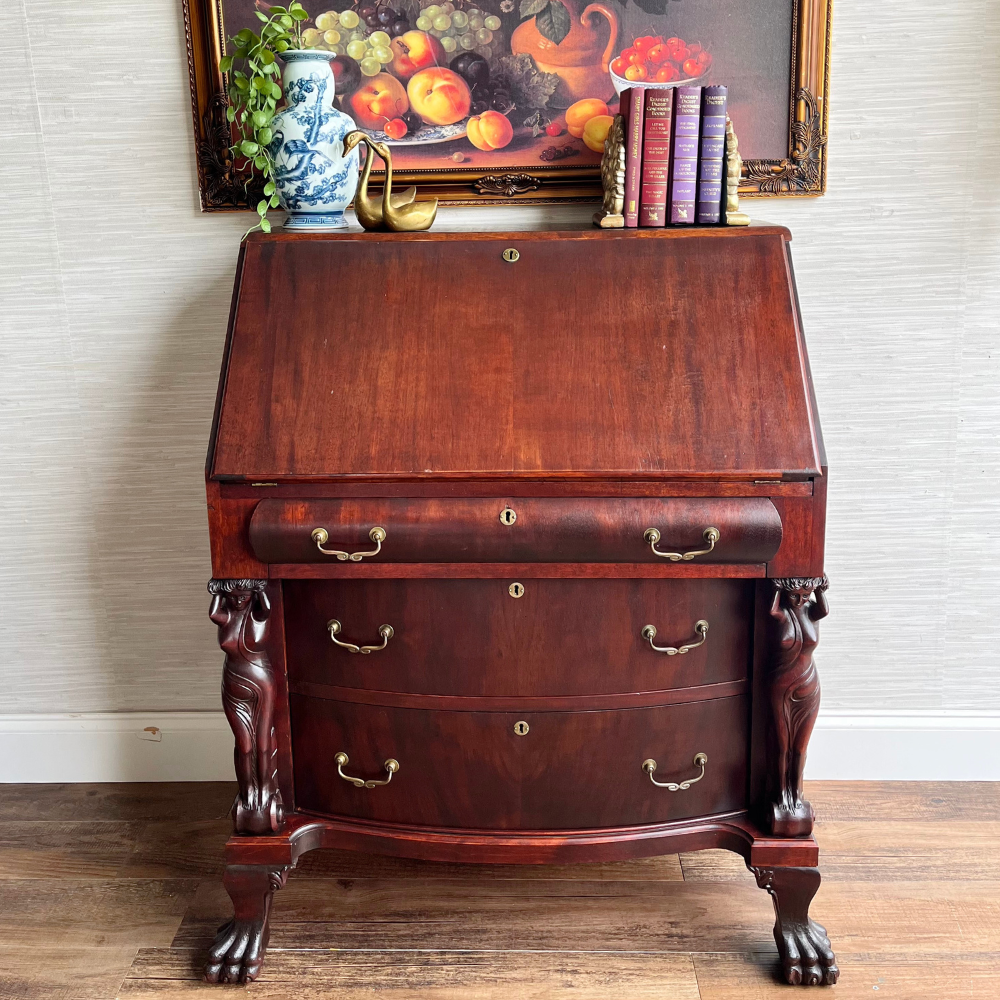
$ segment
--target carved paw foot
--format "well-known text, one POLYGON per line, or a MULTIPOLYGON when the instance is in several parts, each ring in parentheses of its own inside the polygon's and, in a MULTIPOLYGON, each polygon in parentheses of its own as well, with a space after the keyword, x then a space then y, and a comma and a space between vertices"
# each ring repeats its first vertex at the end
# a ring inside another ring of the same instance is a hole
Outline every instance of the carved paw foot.
POLYGON ((247 866, 229 865, 224 876, 224 884, 234 904, 234 917, 220 928, 209 952, 204 974, 206 982, 244 983, 255 980, 260 974, 269 938, 269 915, 274 892, 284 886, 287 876, 288 868, 273 869, 266 866, 247 866))
POLYGON ((758 884, 771 895, 775 911, 774 937, 781 960, 784 978, 791 985, 834 985, 840 976, 829 938, 824 928, 809 917, 809 906, 820 885, 820 874, 817 868, 789 867, 767 868, 751 867, 758 884))
POLYGON ((840 976, 831 944, 824 928, 812 919, 805 924, 796 924, 775 927, 775 939, 781 959, 785 981, 792 985, 834 985, 840 976))
POLYGON ((263 921, 249 921, 233 918, 221 927, 210 950, 204 973, 205 982, 214 983, 243 983, 256 980, 260 973, 267 945, 268 929, 266 917, 263 921))

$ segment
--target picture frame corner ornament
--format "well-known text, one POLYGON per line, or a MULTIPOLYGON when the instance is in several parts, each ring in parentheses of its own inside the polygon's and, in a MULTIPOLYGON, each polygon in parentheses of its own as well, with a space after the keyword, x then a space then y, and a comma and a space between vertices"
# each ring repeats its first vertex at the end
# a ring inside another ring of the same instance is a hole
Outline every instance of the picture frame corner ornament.
POLYGON ((525 172, 520 173, 492 174, 483 176, 472 183, 474 188, 480 195, 491 195, 511 198, 537 190, 542 187, 543 179, 525 172))

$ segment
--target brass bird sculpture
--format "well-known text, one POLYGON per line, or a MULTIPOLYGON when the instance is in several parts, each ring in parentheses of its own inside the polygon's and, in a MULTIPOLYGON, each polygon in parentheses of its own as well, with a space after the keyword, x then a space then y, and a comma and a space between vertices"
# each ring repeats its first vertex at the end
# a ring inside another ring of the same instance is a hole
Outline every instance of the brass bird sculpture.
MULTIPOLYGON (((344 152, 345 156, 362 141, 367 145, 366 157, 354 202, 355 214, 360 224, 366 231, 383 230, 388 228, 383 217, 382 199, 372 199, 368 194, 368 183, 373 164, 374 141, 363 131, 356 130, 349 133, 343 140, 344 152)), ((415 199, 417 191, 416 187, 411 187, 391 197, 391 203, 395 208, 411 204, 415 199)))
POLYGON ((434 222, 438 206, 438 198, 425 202, 418 202, 397 206, 392 195, 392 164, 391 153, 387 144, 373 141, 372 146, 385 163, 385 178, 383 190, 382 215, 386 226, 389 230, 397 232, 411 232, 427 230, 434 222))

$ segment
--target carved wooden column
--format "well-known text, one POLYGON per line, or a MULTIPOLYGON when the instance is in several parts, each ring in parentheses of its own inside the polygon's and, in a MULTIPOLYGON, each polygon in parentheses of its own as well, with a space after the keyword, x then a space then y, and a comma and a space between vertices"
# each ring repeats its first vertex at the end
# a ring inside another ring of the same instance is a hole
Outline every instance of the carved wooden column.
POLYGON ((768 765, 768 814, 764 818, 772 833, 779 836, 801 837, 812 833, 814 814, 811 805, 803 798, 802 781, 808 743, 817 717, 820 701, 820 682, 812 656, 819 639, 817 622, 829 613, 826 593, 828 582, 826 576, 819 578, 774 579, 775 590, 770 612, 775 625, 767 689, 771 711, 768 765))
POLYGON ((289 869, 255 865, 249 866, 229 865, 224 876, 224 883, 234 905, 234 917, 220 928, 210 949, 204 973, 207 982, 248 982, 256 979, 260 972, 269 937, 269 915, 274 892, 284 886, 289 869))
POLYGON ((219 631, 219 643, 226 655, 222 683, 223 706, 235 736, 234 760, 239 792, 233 808, 234 829, 237 834, 270 834, 279 831, 284 823, 284 812, 276 774, 277 748, 273 718, 276 692, 276 680, 265 649, 270 609, 266 580, 213 580, 207 586, 213 597, 209 614, 219 631))

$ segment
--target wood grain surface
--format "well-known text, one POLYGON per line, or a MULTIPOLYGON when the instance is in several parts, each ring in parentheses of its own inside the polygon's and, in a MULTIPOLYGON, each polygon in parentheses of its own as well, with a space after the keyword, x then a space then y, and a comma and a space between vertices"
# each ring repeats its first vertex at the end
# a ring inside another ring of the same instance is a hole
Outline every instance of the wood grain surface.
MULTIPOLYGON (((275 899, 269 960, 248 994, 274 1000, 369 997, 374 992, 402 1000, 505 1000, 513 994, 535 998, 726 1000, 768 1000, 795 994, 778 980, 769 901, 734 854, 715 852, 606 864, 566 866, 484 866, 434 863, 321 850, 306 855, 275 899)), ((0 808, 0 996, 7 1000, 154 1000, 211 995, 200 977, 206 946, 231 907, 221 883, 223 837, 229 821, 218 814, 235 792, 233 784, 181 786, 6 786, 3 805, 33 802, 32 819, 18 820, 0 808), (164 818, 180 808, 185 820, 164 818)), ((993 1000, 1000 991, 1000 786, 987 784, 917 784, 811 783, 806 793, 817 808, 824 881, 812 911, 836 939, 842 977, 831 996, 904 1000, 993 1000)))

